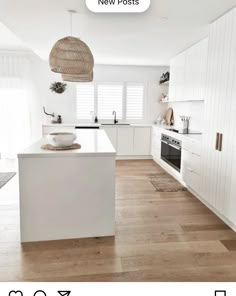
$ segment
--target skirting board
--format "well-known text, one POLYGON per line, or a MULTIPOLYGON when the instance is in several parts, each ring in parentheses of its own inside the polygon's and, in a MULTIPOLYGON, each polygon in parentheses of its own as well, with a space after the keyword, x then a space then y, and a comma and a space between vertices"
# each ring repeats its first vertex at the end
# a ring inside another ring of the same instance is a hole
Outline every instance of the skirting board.
POLYGON ((220 213, 206 201, 198 194, 192 190, 192 189, 187 186, 186 187, 195 197, 199 199, 200 203, 201 202, 215 214, 226 224, 235 232, 236 232, 236 225, 234 224, 223 215, 220 213))
POLYGON ((234 224, 230 221, 223 215, 220 213, 206 201, 198 194, 185 184, 181 178, 181 174, 178 173, 174 171, 171 167, 169 168, 167 164, 163 161, 160 159, 159 161, 155 159, 153 160, 159 165, 173 177, 189 190, 189 192, 190 192, 198 199, 217 216, 225 223, 235 232, 236 232, 236 225, 234 224))

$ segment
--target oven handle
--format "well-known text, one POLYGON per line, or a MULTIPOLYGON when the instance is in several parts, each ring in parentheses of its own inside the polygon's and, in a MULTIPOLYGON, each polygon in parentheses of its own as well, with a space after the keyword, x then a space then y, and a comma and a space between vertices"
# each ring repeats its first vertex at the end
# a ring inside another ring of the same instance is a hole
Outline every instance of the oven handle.
POLYGON ((169 145, 169 143, 165 141, 161 140, 161 142, 167 145, 169 145))
POLYGON ((172 144, 170 144, 168 145, 175 149, 180 151, 181 149, 181 147, 176 146, 172 144))

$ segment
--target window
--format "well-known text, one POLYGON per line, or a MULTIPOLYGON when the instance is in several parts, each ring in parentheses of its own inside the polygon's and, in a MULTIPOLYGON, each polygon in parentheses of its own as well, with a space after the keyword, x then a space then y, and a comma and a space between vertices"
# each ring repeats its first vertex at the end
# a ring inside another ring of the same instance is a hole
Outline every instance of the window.
POLYGON ((87 83, 82 84, 82 82, 77 88, 77 109, 76 107, 77 113, 77 118, 80 119, 87 119, 91 118, 92 111, 93 112, 95 112, 94 99, 94 85, 87 83))
POLYGON ((114 109, 115 110, 117 114, 117 119, 122 119, 123 101, 123 85, 121 84, 108 84, 104 85, 102 84, 97 86, 97 98, 98 102, 97 105, 98 113, 97 111, 98 118, 105 119, 112 119, 113 117, 112 113, 114 109))
POLYGON ((117 114, 117 118, 121 120, 142 120, 144 116, 144 84, 140 83, 95 83, 91 84, 87 83, 77 84, 77 119, 91 119, 91 114, 96 114, 100 120, 104 120, 113 119, 112 111, 115 110, 117 114))
POLYGON ((0 87, 0 144, 1 150, 0 150, 2 158, 14 159, 19 151, 23 149, 29 145, 31 138, 30 115, 28 96, 27 90, 22 88, 14 87, 14 80, 9 77, 9 84, 12 83, 11 87, 7 88, 0 87))
POLYGON ((127 91, 126 102, 127 106, 126 117, 128 119, 136 119, 141 120, 143 117, 143 104, 144 86, 141 84, 127 84, 127 88, 126 93, 127 91))

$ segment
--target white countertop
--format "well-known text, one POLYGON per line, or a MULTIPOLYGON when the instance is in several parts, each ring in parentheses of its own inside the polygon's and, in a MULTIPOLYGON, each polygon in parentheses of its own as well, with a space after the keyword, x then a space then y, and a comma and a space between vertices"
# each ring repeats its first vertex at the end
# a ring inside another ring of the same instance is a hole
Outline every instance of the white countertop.
POLYGON ((106 134, 104 130, 95 130, 90 129, 86 130, 74 130, 77 136, 77 140, 75 142, 81 144, 81 149, 74 150, 56 151, 50 151, 41 149, 41 146, 48 143, 46 136, 40 140, 24 150, 18 154, 18 158, 23 158, 46 157, 67 157, 98 156, 115 156, 116 152, 106 134))
POLYGON ((81 127, 85 126, 98 127, 96 126, 100 127, 102 125, 98 123, 97 124, 93 123, 64 123, 58 124, 46 123, 42 125, 44 126, 42 127, 70 127, 74 128, 76 126, 81 126, 81 127))
MULTIPOLYGON (((171 136, 177 139, 182 141, 187 139, 196 141, 201 142, 202 140, 202 134, 181 134, 168 130, 169 126, 157 125, 153 125, 153 126, 158 128, 162 130, 164 134, 171 136)), ((171 128, 173 128, 172 126, 171 128)))
POLYGON ((59 127, 61 128, 66 127, 70 127, 74 128, 75 126, 82 127, 86 126, 87 127, 107 127, 105 126, 114 127, 152 127, 153 124, 151 123, 139 123, 123 124, 121 123, 120 125, 119 123, 115 125, 116 124, 110 123, 106 123, 104 124, 100 123, 94 124, 96 123, 63 123, 61 124, 43 124, 43 127, 53 127, 57 128, 59 127))

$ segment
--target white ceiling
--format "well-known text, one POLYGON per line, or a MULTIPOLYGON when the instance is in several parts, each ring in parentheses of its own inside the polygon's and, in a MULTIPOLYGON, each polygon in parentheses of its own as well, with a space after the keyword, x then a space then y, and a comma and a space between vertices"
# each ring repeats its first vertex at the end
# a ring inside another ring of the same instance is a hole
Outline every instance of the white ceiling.
POLYGON ((4 25, 5 24, 0 23, 0 50, 25 50, 26 48, 26 47, 23 42, 4 25))
POLYGON ((74 15, 73 35, 79 37, 89 45, 94 55, 96 64, 161 65, 167 65, 170 58, 187 47, 206 36, 209 28, 209 23, 231 8, 236 5, 236 0, 151 0, 151 5, 148 11, 142 14, 96 14, 89 11, 86 7, 85 0, 40 0, 36 1, 28 0, 0 0, 0 20, 26 44, 31 49, 44 59, 47 59, 51 48, 56 41, 60 38, 69 35, 69 16, 66 10, 71 9, 78 10, 78 14, 74 15))

